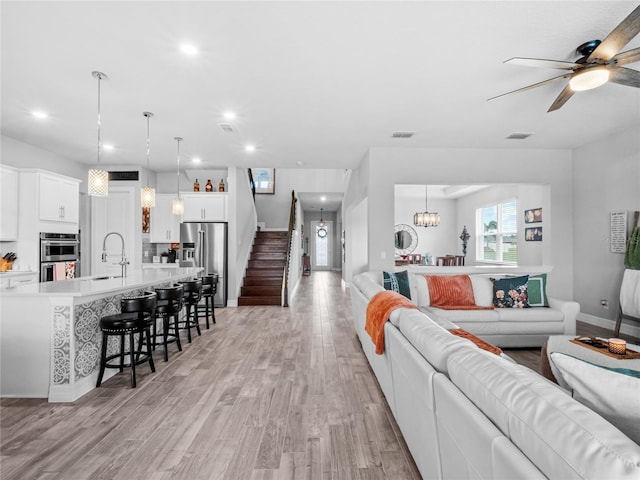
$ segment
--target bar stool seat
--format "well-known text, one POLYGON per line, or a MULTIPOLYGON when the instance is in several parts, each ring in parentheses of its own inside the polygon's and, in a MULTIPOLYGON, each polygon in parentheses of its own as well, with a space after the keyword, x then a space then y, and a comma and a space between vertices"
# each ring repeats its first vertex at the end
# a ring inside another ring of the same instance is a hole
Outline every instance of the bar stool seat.
POLYGON ((195 327, 199 337, 201 334, 197 312, 197 305, 200 301, 202 296, 202 280, 196 278, 195 280, 179 282, 183 287, 184 292, 183 297, 184 304, 186 308, 186 313, 184 321, 180 322, 181 328, 187 330, 188 343, 192 343, 191 332, 191 328, 195 327))
MULTIPOLYGON (((179 351, 183 351, 179 335, 179 316, 183 306, 183 287, 180 283, 170 287, 162 288, 156 288, 157 300, 155 315, 162 320, 162 342, 164 353, 164 360, 168 362, 168 344, 175 342, 179 351), (170 325, 170 321, 173 317, 173 325, 170 325)), ((161 344, 156 341, 156 326, 154 321, 152 334, 154 347, 161 344)))
POLYGON ((138 313, 134 312, 122 313, 102 317, 100 321, 100 326, 102 333, 102 344, 99 374, 96 386, 100 387, 104 374, 105 368, 117 368, 122 372, 124 367, 131 367, 131 387, 135 389, 136 385, 135 366, 145 362, 149 362, 151 371, 155 373, 155 367, 149 346, 146 353, 141 352, 142 343, 138 341, 138 348, 136 351, 135 334, 142 336, 148 327, 146 321, 140 319, 138 313), (107 345, 109 336, 120 336, 120 352, 107 356, 107 345), (129 350, 125 351, 125 337, 129 338, 129 350), (125 355, 130 355, 130 361, 125 364, 125 355), (110 361, 119 358, 119 363, 114 363, 110 361))

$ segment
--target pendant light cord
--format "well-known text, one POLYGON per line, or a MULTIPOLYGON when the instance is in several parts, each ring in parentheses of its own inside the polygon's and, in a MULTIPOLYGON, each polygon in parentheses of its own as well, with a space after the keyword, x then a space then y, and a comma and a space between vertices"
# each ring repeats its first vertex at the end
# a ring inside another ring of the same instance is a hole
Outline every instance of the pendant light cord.
POLYGON ((183 139, 179 137, 175 137, 175 138, 177 142, 177 149, 178 153, 177 158, 177 197, 179 200, 180 196, 179 190, 180 176, 180 141, 183 139))
POLYGON ((97 113, 98 111, 97 120, 97 138, 98 142, 97 147, 97 164, 100 165, 101 141, 101 112, 100 108, 101 100, 101 84, 102 74, 97 72, 96 76, 98 80, 98 92, 97 113))
POLYGON ((146 116, 147 120, 147 154, 146 152, 147 158, 147 188, 149 185, 149 176, 150 154, 150 130, 149 126, 151 113, 145 111, 144 115, 146 116))

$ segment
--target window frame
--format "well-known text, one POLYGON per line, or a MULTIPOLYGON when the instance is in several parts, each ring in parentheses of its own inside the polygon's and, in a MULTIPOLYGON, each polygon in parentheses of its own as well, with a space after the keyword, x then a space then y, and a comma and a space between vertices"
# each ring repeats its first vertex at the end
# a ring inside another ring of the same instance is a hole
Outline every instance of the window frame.
POLYGON ((503 240, 505 236, 514 236, 516 240, 516 249, 519 243, 518 215, 517 217, 518 200, 515 196, 507 199, 494 202, 481 206, 476 209, 476 262, 504 265, 518 265, 518 249, 514 261, 508 260, 504 260, 504 247, 505 243, 503 240), (484 234, 484 224, 482 220, 482 213, 484 209, 496 207, 497 217, 497 227, 495 233, 484 234), (504 230, 502 215, 503 205, 514 203, 515 221, 515 230, 504 230), (488 236, 496 236, 496 260, 485 258, 485 249, 484 251, 485 239, 488 236))

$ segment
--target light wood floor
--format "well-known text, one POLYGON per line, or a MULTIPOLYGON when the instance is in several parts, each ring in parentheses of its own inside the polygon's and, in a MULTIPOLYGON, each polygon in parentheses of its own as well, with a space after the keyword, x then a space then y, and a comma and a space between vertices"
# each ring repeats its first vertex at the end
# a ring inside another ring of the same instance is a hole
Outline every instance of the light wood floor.
POLYGON ((0 479, 56 479, 231 479, 235 480, 302 479, 419 479, 420 477, 360 347, 354 331, 348 291, 342 290, 338 273, 316 272, 304 278, 291 307, 242 307, 217 310, 217 326, 205 331, 179 354, 173 344, 168 363, 164 363, 158 350, 155 375, 145 365, 138 367, 138 388, 130 389, 128 372, 120 373, 73 404, 50 404, 43 400, 3 399, 0 405, 0 479))

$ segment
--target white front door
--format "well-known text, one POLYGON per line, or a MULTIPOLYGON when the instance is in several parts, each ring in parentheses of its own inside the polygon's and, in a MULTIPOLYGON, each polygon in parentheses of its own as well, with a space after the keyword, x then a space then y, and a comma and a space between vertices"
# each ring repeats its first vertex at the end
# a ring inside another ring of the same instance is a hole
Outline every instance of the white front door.
POLYGON ((320 226, 318 221, 311 221, 312 237, 312 253, 311 257, 312 263, 312 270, 331 270, 333 266, 332 263, 333 241, 333 224, 329 221, 325 221, 324 227, 320 226))

